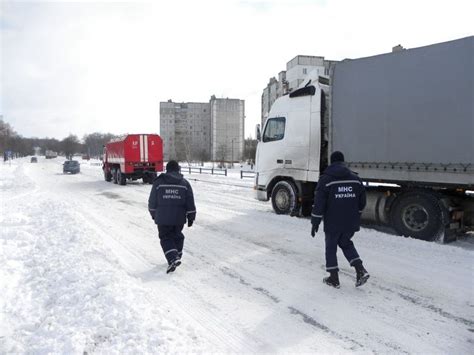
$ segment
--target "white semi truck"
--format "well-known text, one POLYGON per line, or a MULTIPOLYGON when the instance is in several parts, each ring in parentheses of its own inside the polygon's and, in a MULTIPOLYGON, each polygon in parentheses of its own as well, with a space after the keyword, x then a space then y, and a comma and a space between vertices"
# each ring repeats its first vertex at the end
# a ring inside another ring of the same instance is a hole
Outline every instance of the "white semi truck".
POLYGON ((275 212, 279 214, 310 215, 314 192, 319 176, 328 165, 328 157, 333 151, 340 150, 345 154, 347 166, 361 177, 366 183, 368 203, 362 217, 367 223, 390 226, 401 235, 427 240, 443 237, 447 242, 458 234, 474 227, 474 196, 470 193, 474 188, 474 36, 458 40, 355 60, 345 60, 336 64, 328 79, 311 73, 301 86, 276 100, 271 109, 262 132, 257 125, 256 186, 258 200, 271 200, 275 212))

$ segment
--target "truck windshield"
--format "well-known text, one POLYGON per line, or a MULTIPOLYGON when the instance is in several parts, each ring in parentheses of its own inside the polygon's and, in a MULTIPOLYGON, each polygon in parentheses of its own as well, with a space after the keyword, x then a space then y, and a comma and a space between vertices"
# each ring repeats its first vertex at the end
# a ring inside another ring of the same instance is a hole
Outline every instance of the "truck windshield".
POLYGON ((285 129, 285 125, 286 119, 283 117, 276 117, 274 118, 269 118, 266 125, 265 130, 263 137, 263 142, 268 142, 280 140, 284 138, 285 129))

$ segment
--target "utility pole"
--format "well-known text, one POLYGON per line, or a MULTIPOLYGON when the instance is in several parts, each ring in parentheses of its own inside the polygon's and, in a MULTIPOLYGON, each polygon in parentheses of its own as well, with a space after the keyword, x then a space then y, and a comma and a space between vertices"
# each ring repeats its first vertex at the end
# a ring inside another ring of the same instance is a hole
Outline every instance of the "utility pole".
POLYGON ((234 165, 234 139, 233 137, 231 141, 232 143, 232 168, 234 165))

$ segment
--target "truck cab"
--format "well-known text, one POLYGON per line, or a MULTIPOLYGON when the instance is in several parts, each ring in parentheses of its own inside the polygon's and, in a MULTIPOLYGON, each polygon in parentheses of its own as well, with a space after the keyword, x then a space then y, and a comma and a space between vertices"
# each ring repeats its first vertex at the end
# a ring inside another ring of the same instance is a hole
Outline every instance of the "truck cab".
POLYGON ((272 197, 272 203, 276 213, 280 214, 297 213, 296 210, 301 206, 305 207, 303 213, 308 214, 308 206, 304 206, 307 201, 311 201, 313 192, 321 170, 327 165, 327 159, 321 159, 322 148, 327 145, 321 133, 326 111, 324 86, 319 83, 319 78, 316 71, 315 74, 310 73, 307 80, 298 88, 289 94, 277 99, 273 105, 266 121, 257 147, 256 160, 256 183, 257 199, 267 201, 272 197))

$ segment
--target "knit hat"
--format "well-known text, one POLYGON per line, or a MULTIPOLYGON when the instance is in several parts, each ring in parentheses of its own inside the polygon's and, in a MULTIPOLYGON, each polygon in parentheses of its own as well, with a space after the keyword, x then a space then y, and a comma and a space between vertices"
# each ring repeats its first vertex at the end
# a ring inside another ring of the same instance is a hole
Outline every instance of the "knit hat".
POLYGON ((174 160, 170 160, 167 164, 166 167, 166 171, 169 172, 178 172, 180 171, 180 167, 178 163, 174 160))
POLYGON ((337 162, 344 162, 344 157, 343 153, 339 151, 336 151, 332 153, 330 157, 330 162, 331 164, 337 162))

